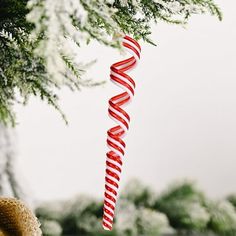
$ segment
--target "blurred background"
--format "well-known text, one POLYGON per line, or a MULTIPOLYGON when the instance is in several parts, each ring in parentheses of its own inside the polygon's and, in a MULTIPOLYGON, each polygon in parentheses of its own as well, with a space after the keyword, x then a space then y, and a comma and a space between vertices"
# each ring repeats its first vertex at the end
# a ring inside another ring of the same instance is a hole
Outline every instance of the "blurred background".
MULTIPOLYGON (((193 17, 188 26, 184 28, 160 23, 153 27, 152 39, 157 43, 157 47, 142 43, 142 58, 140 64, 132 73, 137 85, 135 100, 126 108, 131 116, 131 126, 129 134, 126 138, 127 146, 121 185, 125 183, 130 177, 136 177, 160 191, 173 180, 188 177, 197 181, 202 188, 212 197, 221 197, 228 193, 236 190, 235 182, 236 148, 236 73, 235 69, 236 53, 235 41, 236 37, 236 16, 234 11, 236 4, 232 1, 218 1, 224 14, 224 19, 221 23, 209 15, 193 17)), ((18 162, 21 171, 36 197, 43 200, 68 197, 79 192, 85 192, 99 197, 103 196, 105 154, 107 150, 106 143, 106 130, 114 125, 107 115, 108 99, 120 90, 109 81, 109 65, 123 58, 115 49, 110 49, 96 43, 92 43, 80 51, 80 57, 87 61, 97 58, 97 62, 89 71, 89 76, 95 80, 103 80, 107 81, 106 85, 74 93, 65 89, 60 92, 61 105, 69 120, 70 125, 66 126, 59 115, 45 104, 35 99, 28 107, 16 107, 19 115, 17 130, 18 162)))
MULTIPOLYGON (((157 47, 140 42, 142 47, 141 63, 132 73, 137 85, 135 98, 127 109, 131 116, 131 125, 129 133, 125 139, 127 146, 120 187, 122 192, 117 215, 117 229, 112 234, 117 235, 157 235, 161 233, 174 233, 176 228, 182 231, 191 231, 205 232, 207 227, 219 235, 236 235, 236 214, 234 209, 236 188, 235 182, 236 176, 235 168, 236 164, 236 72, 235 68, 236 54, 236 25, 235 1, 217 1, 223 12, 223 21, 219 22, 213 17, 206 15, 193 17, 186 28, 160 23, 153 27, 152 38, 157 47)), ((80 58, 87 62, 97 58, 97 63, 89 70, 88 77, 98 81, 107 81, 104 85, 74 93, 66 89, 60 91, 60 100, 62 109, 67 115, 69 122, 67 127, 56 111, 36 99, 32 99, 27 107, 17 106, 18 122, 15 133, 14 150, 22 187, 29 199, 37 208, 37 215, 44 223, 45 235, 60 235, 64 226, 65 235, 103 235, 98 219, 101 215, 101 201, 103 197, 104 185, 106 142, 106 130, 114 125, 107 115, 108 99, 120 90, 109 81, 109 66, 124 57, 117 50, 105 47, 94 42, 80 49, 80 58)))

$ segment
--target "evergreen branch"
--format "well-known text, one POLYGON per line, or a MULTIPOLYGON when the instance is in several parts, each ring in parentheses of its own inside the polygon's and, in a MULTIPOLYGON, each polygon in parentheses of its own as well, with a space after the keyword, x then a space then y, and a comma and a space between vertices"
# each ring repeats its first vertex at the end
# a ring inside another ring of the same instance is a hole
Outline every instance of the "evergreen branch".
MULTIPOLYGON (((132 35, 136 39, 142 39, 147 43, 156 44, 150 39, 151 31, 151 21, 157 22, 162 21, 173 24, 186 24, 190 16, 194 14, 200 14, 208 12, 222 20, 222 14, 218 7, 213 0, 85 0, 57 0, 1 0, 0 19, 0 122, 15 123, 15 116, 12 107, 15 102, 26 104, 31 94, 32 95, 38 96, 42 99, 47 99, 48 103, 54 106, 57 110, 61 111, 57 104, 58 100, 52 91, 66 85, 72 90, 79 90, 82 86, 91 87, 105 83, 83 79, 86 68, 75 59, 80 55, 74 55, 83 42, 87 43, 94 39, 101 43, 110 47, 115 47, 121 49, 121 44, 119 38, 111 40, 111 36, 121 33, 132 35), (16 96, 16 90, 20 92, 22 103, 16 96)), ((62 115, 65 119, 63 112, 62 115)))

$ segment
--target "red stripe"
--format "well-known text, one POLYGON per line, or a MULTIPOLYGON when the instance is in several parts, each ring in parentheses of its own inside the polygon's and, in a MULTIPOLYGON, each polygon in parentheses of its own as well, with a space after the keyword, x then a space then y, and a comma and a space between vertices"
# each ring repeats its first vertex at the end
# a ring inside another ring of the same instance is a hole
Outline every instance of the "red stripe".
POLYGON ((132 56, 131 57, 123 61, 116 63, 113 64, 110 68, 112 71, 113 69, 114 68, 115 68, 119 70, 120 72, 124 72, 132 68, 136 63, 136 59, 132 56), (123 68, 118 68, 121 67, 123 68), (133 63, 130 63, 131 62, 133 63))
POLYGON ((133 95, 134 95, 134 90, 133 89, 129 84, 122 80, 112 75, 110 75, 111 79, 124 86, 130 90, 133 95))
POLYGON ((108 145, 112 147, 120 152, 124 155, 124 153, 123 149, 122 149, 117 145, 115 144, 111 141, 107 139, 107 141, 108 145))
POLYGON ((106 223, 104 222, 103 221, 103 225, 110 230, 112 230, 112 227, 106 223))
POLYGON ((104 219, 112 224, 114 222, 112 220, 105 215, 103 217, 104 219))
POLYGON ((107 201, 105 200, 104 199, 104 204, 110 208, 114 211, 115 209, 115 207, 107 201))
POLYGON ((124 38, 129 41, 136 45, 139 49, 141 52, 141 48, 138 42, 132 38, 128 36, 125 36, 124 38))
POLYGON ((128 114, 121 108, 119 108, 121 107, 117 105, 111 100, 109 100, 109 105, 119 112, 122 113, 130 122, 130 118, 128 114))
POLYGON ((107 174, 111 176, 119 181, 120 180, 119 176, 115 173, 107 169, 106 170, 107 174))
POLYGON ((115 195, 117 195, 117 192, 113 189, 107 185, 105 185, 105 188, 109 191, 113 193, 115 195))
POLYGON ((107 133, 109 137, 117 141, 118 142, 125 148, 126 145, 125 145, 124 141, 120 138, 119 137, 119 136, 114 134, 114 136, 112 132, 111 133, 109 129, 107 133))
POLYGON ((125 94, 125 95, 120 98, 124 97, 123 98, 122 100, 121 98, 118 102, 118 98, 115 99, 116 96, 111 98, 109 101, 111 101, 117 105, 117 106, 121 106, 127 103, 130 99, 130 95, 126 92, 122 93, 125 94))
POLYGON ((108 214, 113 218, 114 216, 114 214, 109 210, 105 207, 104 208, 104 212, 108 214))
POLYGON ((111 163, 108 161, 106 161, 106 164, 110 167, 116 169, 117 171, 121 172, 121 169, 117 166, 112 163, 111 163))
POLYGON ((123 124, 124 124, 127 129, 129 128, 129 127, 126 121, 118 115, 109 109, 108 110, 110 115, 115 118, 115 119, 119 121, 123 124))
POLYGON ((133 84, 133 85, 135 89, 135 83, 133 79, 129 76, 126 74, 122 72, 120 72, 122 71, 116 68, 117 67, 112 67, 111 70, 112 71, 127 79, 129 82, 133 84))
POLYGON ((107 177, 105 177, 105 181, 108 182, 108 183, 114 185, 117 189, 119 187, 118 184, 107 177))
POLYGON ((116 199, 112 197, 112 196, 105 192, 105 197, 112 201, 112 202, 116 203, 116 199))
POLYGON ((112 155, 108 155, 111 153, 109 152, 107 153, 108 157, 109 158, 117 162, 122 166, 123 162, 122 164, 122 161, 120 157, 116 157, 112 155))
POLYGON ((128 44, 124 42, 123 45, 124 46, 127 48, 129 48, 131 50, 140 58, 140 53, 135 49, 137 48, 135 48, 129 44, 128 44))
POLYGON ((122 137, 122 136, 125 132, 119 125, 117 126, 116 126, 108 130, 108 132, 113 133, 113 135, 117 136, 118 137, 122 137), (117 131, 120 130, 120 131, 118 134, 117 131))

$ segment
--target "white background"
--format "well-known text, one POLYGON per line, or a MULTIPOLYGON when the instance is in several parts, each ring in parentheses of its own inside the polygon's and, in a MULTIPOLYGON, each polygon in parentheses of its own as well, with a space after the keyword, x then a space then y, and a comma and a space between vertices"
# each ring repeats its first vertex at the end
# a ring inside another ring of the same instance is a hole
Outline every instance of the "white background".
MULTIPOLYGON (((142 61, 132 74, 137 84, 135 99, 127 108, 132 120, 129 133, 126 138, 127 148, 123 169, 121 187, 132 177, 137 177, 145 183, 151 185, 157 191, 161 191, 173 180, 184 178, 196 180, 200 188, 206 191, 212 197, 221 197, 236 190, 235 180, 236 176, 236 73, 235 66, 236 58, 236 1, 218 1, 224 13, 224 22, 218 22, 216 18, 208 15, 193 17, 186 28, 160 23, 153 27, 152 39, 159 45, 155 47, 142 43, 142 61)), ((60 103, 69 120, 69 126, 65 125, 56 111, 36 99, 32 99, 28 107, 16 107, 19 125, 17 126, 18 142, 18 167, 24 179, 25 187, 30 195, 39 200, 67 198, 79 193, 87 193, 103 198, 106 143, 106 130, 114 124, 107 116, 107 101, 111 96, 121 91, 109 82, 109 66, 114 62, 125 57, 115 50, 95 43, 81 49, 80 56, 81 61, 88 61, 97 57, 98 61, 88 74, 96 80, 107 80, 104 86, 73 93, 66 89, 60 92, 60 103)))

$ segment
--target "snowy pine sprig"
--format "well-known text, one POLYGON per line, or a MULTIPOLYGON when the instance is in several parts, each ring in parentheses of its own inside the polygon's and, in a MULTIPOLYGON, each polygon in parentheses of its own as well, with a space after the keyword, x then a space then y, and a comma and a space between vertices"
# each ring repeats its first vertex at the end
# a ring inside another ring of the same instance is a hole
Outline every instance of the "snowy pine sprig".
POLYGON ((155 44, 150 38, 152 22, 164 21, 168 23, 179 24, 186 24, 190 16, 194 14, 200 14, 208 12, 222 20, 221 12, 213 0, 56 0, 1 0, 0 19, 0 122, 9 123, 15 123, 15 115, 13 109, 13 105, 17 102, 26 103, 30 96, 38 96, 59 110, 57 94, 57 88, 67 86, 73 90, 78 89, 84 86, 93 86, 99 84, 90 80, 85 80, 83 75, 88 69, 87 65, 80 56, 80 47, 92 40, 95 40, 107 46, 121 48, 119 35, 128 34, 137 39, 142 39, 149 43, 155 44), (20 93, 20 99, 15 95, 20 93))

